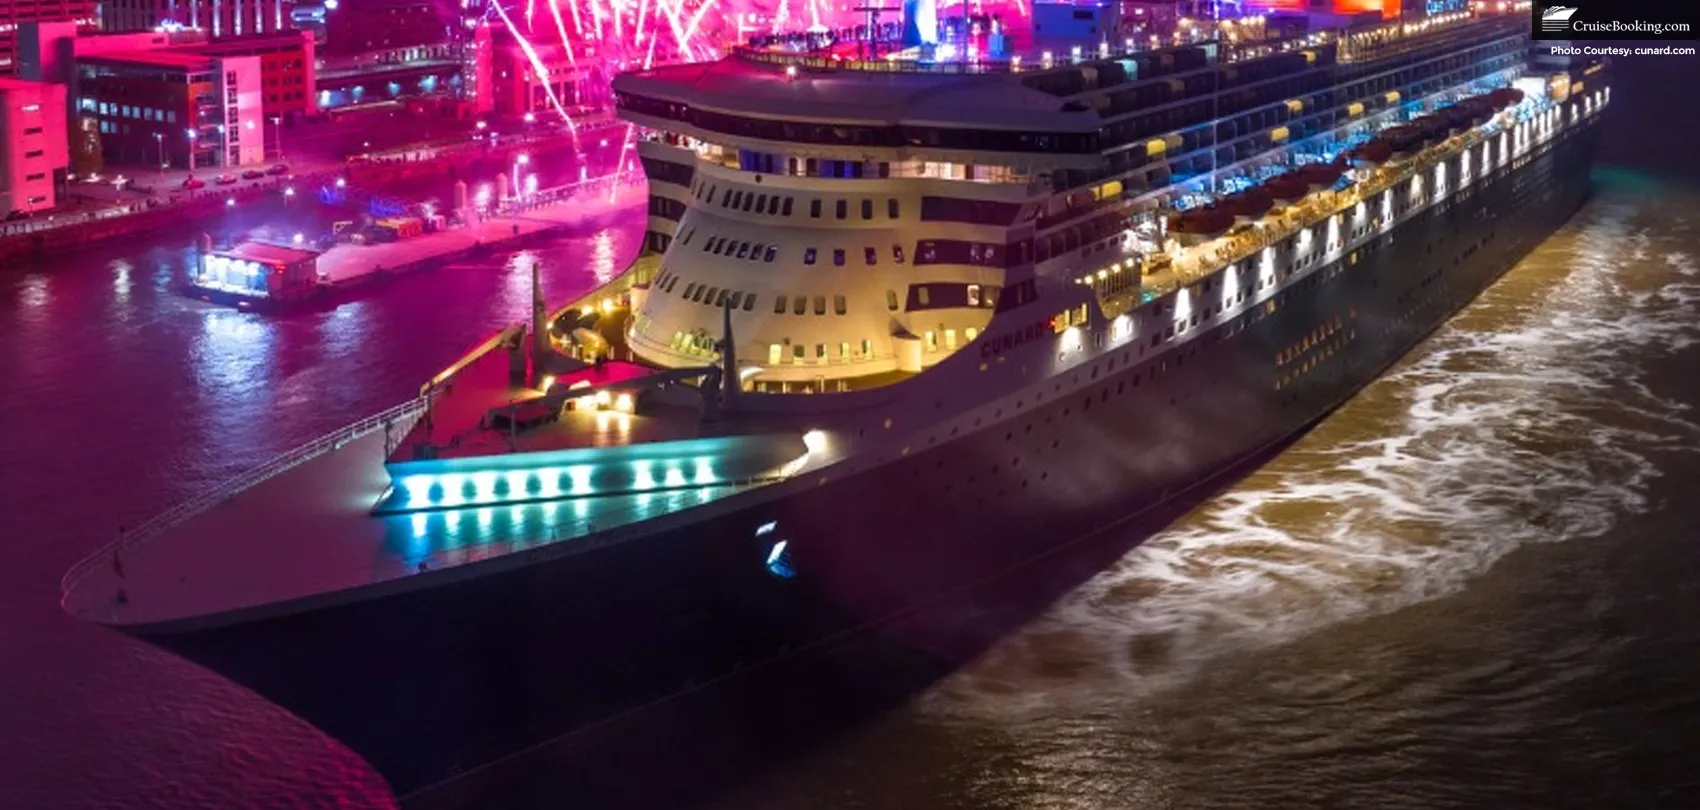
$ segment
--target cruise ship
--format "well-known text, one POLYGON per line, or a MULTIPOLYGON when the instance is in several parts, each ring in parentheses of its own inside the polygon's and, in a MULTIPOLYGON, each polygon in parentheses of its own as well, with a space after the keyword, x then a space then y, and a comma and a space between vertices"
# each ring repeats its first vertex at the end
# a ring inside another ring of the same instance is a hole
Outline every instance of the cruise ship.
POLYGON ((951 642, 1000 610, 998 582, 1091 537, 1142 538, 1279 450, 1402 357, 1570 217, 1583 202, 1612 76, 1604 59, 1554 57, 1532 42, 1528 3, 1488 2, 1432 14, 1359 0, 1223 19, 1189 19, 1171 2, 1037 2, 1024 32, 987 17, 937 23, 938 11, 911 0, 903 24, 759 39, 715 62, 658 67, 615 79, 619 116, 634 126, 651 196, 643 251, 617 279, 550 312, 540 290, 532 313, 425 384, 418 398, 331 435, 131 531, 65 576, 64 609, 198 662, 290 710, 363 755, 403 797, 565 733, 601 725, 740 672, 878 637, 884 646, 960 662, 986 642, 951 642), (900 621, 972 589, 971 612, 922 625, 900 621))

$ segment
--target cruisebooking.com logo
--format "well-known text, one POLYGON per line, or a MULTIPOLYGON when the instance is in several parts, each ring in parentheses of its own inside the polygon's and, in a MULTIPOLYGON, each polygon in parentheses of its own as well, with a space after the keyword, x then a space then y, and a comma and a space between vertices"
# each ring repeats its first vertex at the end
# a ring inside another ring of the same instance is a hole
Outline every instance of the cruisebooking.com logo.
POLYGON ((1573 5, 1555 2, 1535 2, 1532 8, 1533 37, 1538 40, 1700 40, 1700 0, 1594 0, 1573 5))

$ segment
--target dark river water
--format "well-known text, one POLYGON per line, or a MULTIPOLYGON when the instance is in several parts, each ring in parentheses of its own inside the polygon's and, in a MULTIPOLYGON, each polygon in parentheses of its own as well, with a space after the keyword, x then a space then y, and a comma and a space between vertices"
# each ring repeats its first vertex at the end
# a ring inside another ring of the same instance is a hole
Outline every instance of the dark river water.
MULTIPOLYGON (((1624 59, 1594 200, 1571 223, 1405 361, 1282 456, 1106 570, 976 662, 908 704, 746 783, 716 802, 720 808, 937 808, 1682 807, 1700 786, 1700 497, 1700 199, 1691 144, 1700 133, 1686 57, 1624 59)), ((56 587, 63 569, 131 524, 294 445, 401 400, 470 344, 526 314, 528 279, 512 256, 456 264, 357 291, 314 310, 270 318, 211 308, 170 293, 187 233, 0 274, 0 544, 0 808, 388 807, 387 791, 356 757, 287 714, 195 667, 59 613, 56 587)), ((536 247, 552 298, 564 298, 617 271, 639 245, 640 212, 584 225, 536 247)))

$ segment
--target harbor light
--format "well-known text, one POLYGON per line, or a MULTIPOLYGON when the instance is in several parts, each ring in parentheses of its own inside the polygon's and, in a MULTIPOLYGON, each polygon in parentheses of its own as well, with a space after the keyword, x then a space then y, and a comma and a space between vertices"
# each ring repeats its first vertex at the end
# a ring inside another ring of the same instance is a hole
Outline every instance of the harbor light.
POLYGON ((234 207, 236 203, 235 197, 230 197, 232 198, 227 198, 226 203, 227 207, 234 207))
POLYGON ((627 393, 620 393, 614 402, 614 406, 615 410, 625 413, 632 413, 634 409, 634 404, 632 396, 627 393))
POLYGON ((554 375, 544 375, 541 379, 539 387, 540 391, 547 393, 554 383, 555 379, 554 375))
POLYGON ((288 187, 283 192, 286 197, 292 197, 295 195, 295 191, 292 187, 288 187))
POLYGON ((338 188, 345 188, 347 183, 346 182, 346 178, 338 177, 335 182, 335 186, 338 188))
POLYGON ((298 232, 294 234, 292 239, 293 243, 298 245, 304 243, 304 234, 298 232))

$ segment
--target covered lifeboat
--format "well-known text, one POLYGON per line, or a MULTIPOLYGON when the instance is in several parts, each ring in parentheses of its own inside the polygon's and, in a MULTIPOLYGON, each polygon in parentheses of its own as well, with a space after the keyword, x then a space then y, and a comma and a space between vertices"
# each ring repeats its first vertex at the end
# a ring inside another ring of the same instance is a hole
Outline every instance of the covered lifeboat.
POLYGON ((1311 189, 1318 189, 1331 187, 1340 179, 1346 168, 1343 157, 1331 162, 1318 162, 1305 165, 1295 172, 1311 189))
POLYGON ((1310 193, 1310 184, 1296 171, 1280 175, 1265 182, 1260 188, 1275 199, 1285 201, 1295 201, 1301 199, 1310 193))
POLYGON ((1238 222, 1256 221, 1274 207, 1274 197, 1266 190, 1261 187, 1254 187, 1223 198, 1217 206, 1233 215, 1238 222))
POLYGON ((1413 153, 1422 147, 1425 139, 1423 131, 1412 125, 1402 125, 1385 129, 1377 140, 1384 140, 1389 146, 1393 155, 1407 155, 1413 153))
POLYGON ((1373 166, 1383 164, 1392 157, 1394 150, 1392 143, 1385 137, 1377 137, 1350 150, 1347 154, 1350 159, 1361 166, 1373 166))
POLYGON ((1214 204, 1191 209, 1172 215, 1169 222, 1169 231, 1173 234, 1186 236, 1205 237, 1221 234, 1230 229, 1235 223, 1235 215, 1220 205, 1214 204))
POLYGON ((1524 98, 1523 90, 1507 87, 1494 90, 1488 96, 1495 110, 1502 110, 1522 102, 1524 98))

